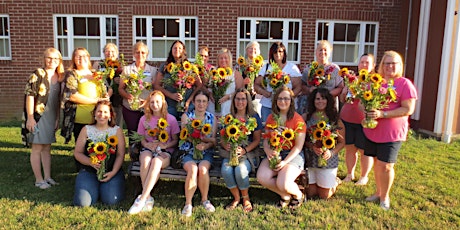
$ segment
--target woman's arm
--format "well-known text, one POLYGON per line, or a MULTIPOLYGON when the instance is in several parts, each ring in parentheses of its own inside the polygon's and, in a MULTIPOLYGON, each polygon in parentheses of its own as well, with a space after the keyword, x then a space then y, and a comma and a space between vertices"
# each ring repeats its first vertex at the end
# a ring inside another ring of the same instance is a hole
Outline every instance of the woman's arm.
POLYGON ((26 99, 26 109, 27 117, 26 130, 27 128, 30 132, 34 132, 36 122, 34 118, 34 97, 32 96, 27 96, 26 99))
POLYGON ((116 158, 113 166, 112 171, 108 172, 104 175, 104 179, 100 182, 105 182, 109 181, 112 177, 116 175, 121 168, 124 160, 125 152, 125 145, 126 147, 125 138, 123 132, 121 128, 118 128, 117 131, 116 135, 118 139, 117 149, 116 158))
POLYGON ((330 91, 331 95, 334 97, 338 96, 342 91, 343 87, 344 89, 344 85, 343 81, 341 82, 340 83, 340 84, 336 86, 337 87, 333 89, 331 90, 330 91))
POLYGON ((246 152, 248 152, 252 151, 257 148, 259 148, 259 146, 261 139, 261 135, 262 131, 261 129, 253 132, 253 140, 249 145, 245 147, 246 152))
POLYGON ((292 77, 291 79, 292 85, 292 89, 294 93, 294 95, 297 97, 300 93, 301 95, 302 89, 302 82, 300 78, 301 77, 292 77))
POLYGON ((262 88, 262 83, 264 76, 259 75, 255 80, 254 87, 254 88, 256 92, 257 93, 264 96, 266 98, 270 98, 271 96, 271 92, 268 92, 263 86, 262 88))

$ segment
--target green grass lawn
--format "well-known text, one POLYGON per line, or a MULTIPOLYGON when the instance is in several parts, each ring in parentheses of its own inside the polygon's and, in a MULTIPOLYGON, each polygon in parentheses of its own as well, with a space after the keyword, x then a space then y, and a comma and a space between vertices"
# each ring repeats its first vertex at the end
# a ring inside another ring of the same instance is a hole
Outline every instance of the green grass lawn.
MULTIPOLYGON (((199 204, 200 196, 196 195, 194 199, 195 206, 192 218, 184 218, 179 215, 185 200, 182 181, 161 180, 154 190, 155 206, 152 212, 131 216, 126 213, 133 201, 132 186, 127 186, 127 200, 116 206, 107 206, 100 204, 93 207, 81 208, 72 206, 73 188, 76 174, 72 150, 73 144, 64 145, 61 137, 52 148, 52 177, 61 184, 44 191, 34 187, 34 179, 29 160, 29 150, 21 146, 19 126, 11 127, 7 124, 0 127, 0 214, 0 229, 204 229, 229 229, 234 228, 247 229, 390 229, 460 229, 460 209, 459 205, 460 193, 460 141, 446 144, 430 139, 411 138, 402 146, 396 167, 396 179, 391 194, 391 210, 386 212, 380 209, 377 204, 364 202, 364 198, 372 194, 374 190, 373 173, 367 186, 359 187, 349 183, 342 184, 333 198, 327 201, 317 200, 310 200, 299 209, 295 211, 276 209, 274 205, 279 198, 273 193, 261 187, 254 187, 249 190, 254 206, 254 212, 245 215, 240 208, 233 211, 227 211, 223 208, 231 199, 230 192, 221 184, 212 184, 210 190, 210 199, 216 207, 216 213, 207 213, 199 204)), ((342 153, 339 169, 339 175, 342 179, 346 174, 342 153)))

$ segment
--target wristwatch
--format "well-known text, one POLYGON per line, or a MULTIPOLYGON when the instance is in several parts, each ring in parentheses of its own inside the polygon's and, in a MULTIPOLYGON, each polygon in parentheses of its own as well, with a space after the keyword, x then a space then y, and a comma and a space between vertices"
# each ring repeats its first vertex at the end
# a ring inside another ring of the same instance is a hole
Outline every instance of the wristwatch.
POLYGON ((388 114, 387 111, 384 111, 383 113, 383 117, 386 118, 387 118, 388 114))

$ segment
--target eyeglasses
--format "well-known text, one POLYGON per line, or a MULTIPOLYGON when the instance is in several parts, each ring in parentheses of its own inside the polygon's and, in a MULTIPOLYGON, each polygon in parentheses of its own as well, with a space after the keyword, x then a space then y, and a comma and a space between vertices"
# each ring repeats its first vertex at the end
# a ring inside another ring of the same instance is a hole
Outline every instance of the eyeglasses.
POLYGON ((78 59, 86 58, 89 56, 87 55, 76 55, 75 58, 78 59))
POLYGON ((235 98, 235 101, 243 102, 248 100, 245 98, 235 98))
POLYGON ((198 104, 203 104, 208 102, 208 100, 195 100, 195 103, 198 104))
POLYGON ((287 97, 280 97, 276 99, 278 100, 276 101, 287 101, 285 102, 290 101, 291 101, 291 98, 287 97))
POLYGON ((383 64, 386 66, 395 65, 399 64, 399 62, 384 62, 383 64))
POLYGON ((59 61, 60 59, 60 58, 46 57, 46 59, 53 61, 59 61))

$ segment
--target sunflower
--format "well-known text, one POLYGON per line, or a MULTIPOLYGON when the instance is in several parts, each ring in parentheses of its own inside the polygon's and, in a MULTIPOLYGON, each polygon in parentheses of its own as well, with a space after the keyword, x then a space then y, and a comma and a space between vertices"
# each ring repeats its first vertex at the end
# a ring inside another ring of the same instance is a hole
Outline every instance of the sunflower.
POLYGON ((114 147, 117 146, 118 142, 118 140, 117 136, 114 135, 107 138, 107 140, 108 144, 114 147))
POLYGON ((159 136, 159 138, 160 142, 164 142, 163 143, 167 141, 169 137, 168 133, 166 132, 168 131, 162 130, 161 129, 159 136))
POLYGON ((283 81, 284 79, 284 84, 288 84, 290 80, 290 79, 289 75, 285 75, 283 81))
POLYGON ((215 76, 218 74, 218 73, 217 69, 212 69, 211 72, 212 75, 215 76))
POLYGON ((322 143, 325 148, 330 149, 334 148, 335 144, 335 142, 334 138, 330 137, 323 139, 322 143))
POLYGON ((115 74, 115 69, 113 68, 110 69, 109 78, 112 79, 113 79, 113 78, 115 74))
POLYGON ((272 86, 276 86, 278 84, 278 80, 276 78, 272 78, 270 82, 271 87, 272 86))
POLYGON ((280 138, 277 136, 272 136, 270 139, 270 145, 273 146, 279 146, 280 144, 280 138))
POLYGON ((197 128, 201 125, 201 121, 197 119, 196 119, 192 121, 191 126, 196 129, 197 128))
POLYGON ((159 131, 158 128, 153 128, 155 129, 149 129, 147 132, 148 135, 152 137, 158 136, 157 135, 159 131))
POLYGON ((325 72, 324 69, 320 68, 316 70, 315 73, 316 76, 324 76, 325 72))
POLYGON ((229 125, 232 120, 233 120, 233 116, 231 114, 227 114, 225 117, 224 122, 225 125, 229 125))
POLYGON ((257 57, 253 59, 253 63, 257 66, 259 67, 263 65, 263 60, 264 60, 262 56, 260 55, 257 56, 257 57))
POLYGON ((97 154, 104 154, 106 152, 107 148, 106 144, 102 142, 97 142, 99 143, 96 143, 94 147, 92 148, 94 148, 94 152, 97 154))
POLYGON ((231 68, 229 67, 227 67, 225 68, 227 76, 229 76, 233 74, 233 72, 231 68))
POLYGON ((241 55, 238 59, 238 65, 242 66, 245 65, 245 58, 242 56, 241 55))
POLYGON ((369 91, 365 91, 363 95, 363 98, 367 101, 371 100, 373 97, 373 96, 372 92, 368 90, 369 91))
POLYGON ((159 119, 157 124, 158 128, 163 129, 165 129, 168 125, 168 123, 166 119, 162 118, 159 119))
POLYGON ((379 89, 381 86, 381 84, 377 83, 373 83, 372 86, 373 89, 379 89))
POLYGON ((225 68, 218 68, 217 71, 219 77, 223 79, 224 78, 227 76, 227 72, 225 68))
POLYGON ((186 82, 192 85, 195 83, 195 77, 193 76, 188 76, 186 80, 186 82))
POLYGON ((138 77, 137 74, 133 73, 131 73, 130 76, 131 79, 136 80, 137 80, 138 77))
POLYGON ((93 155, 90 156, 91 164, 97 164, 99 161, 97 157, 93 155))
POLYGON ((396 91, 392 88, 387 89, 389 90, 389 94, 390 94, 392 100, 395 101, 396 101, 397 97, 396 95, 396 91))
POLYGON ((317 61, 313 61, 311 64, 311 65, 313 68, 317 68, 318 66, 318 62, 317 61))
POLYGON ((295 138, 295 134, 293 130, 291 129, 286 129, 282 132, 282 136, 287 140, 289 140, 289 141, 294 139, 295 138))
POLYGON ((199 75, 203 75, 205 71, 204 67, 202 66, 197 66, 197 67, 199 71, 199 75))
POLYGON ((367 74, 359 74, 358 79, 359 82, 362 83, 360 82, 365 82, 367 79, 367 74))
POLYGON ((343 77, 347 74, 349 74, 349 72, 348 68, 342 68, 339 72, 339 76, 342 76, 343 77))
POLYGON ((320 129, 324 129, 326 126, 326 122, 324 121, 320 121, 317 123, 317 127, 320 129))
POLYGON ((275 123, 267 123, 266 126, 271 129, 275 129, 279 126, 278 125, 275 121, 275 123))
POLYGON ((235 125, 229 125, 228 127, 227 125, 226 132, 227 136, 230 137, 235 137, 239 132, 239 128, 235 125))
POLYGON ((379 74, 372 74, 370 77, 371 81, 375 83, 381 83, 382 81, 383 80, 381 75, 379 74))
POLYGON ((368 71, 366 69, 363 69, 359 70, 359 75, 366 75, 367 76, 368 75, 368 71))
POLYGON ((318 128, 319 129, 315 129, 313 133, 313 138, 316 140, 321 140, 322 138, 323 130, 318 128))
POLYGON ((166 71, 170 73, 171 73, 173 68, 174 68, 174 64, 175 63, 171 62, 166 66, 166 71))
POLYGON ((201 132, 206 135, 207 135, 211 133, 211 126, 210 124, 206 124, 202 127, 201 132))
POLYGON ((191 63, 187 61, 185 61, 184 60, 183 65, 184 70, 188 71, 192 69, 193 68, 191 63))
POLYGON ((188 130, 185 128, 183 128, 180 132, 180 139, 183 140, 187 139, 188 137, 188 130))

